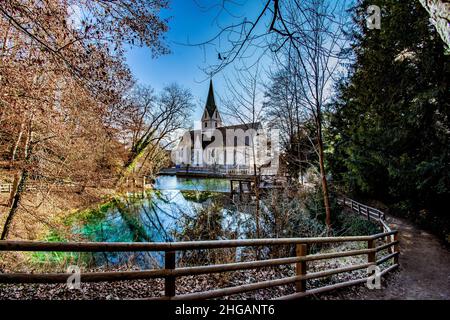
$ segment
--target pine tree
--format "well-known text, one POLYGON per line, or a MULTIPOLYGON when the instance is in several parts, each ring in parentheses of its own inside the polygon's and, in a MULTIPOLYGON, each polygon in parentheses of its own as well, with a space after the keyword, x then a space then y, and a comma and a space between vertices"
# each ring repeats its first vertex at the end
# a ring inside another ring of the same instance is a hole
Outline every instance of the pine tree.
POLYGON ((342 80, 338 87, 338 97, 334 103, 335 111, 332 117, 330 130, 333 152, 329 163, 335 180, 357 193, 386 201, 401 211, 418 217, 416 211, 432 212, 442 218, 446 213, 440 208, 450 195, 450 126, 449 122, 450 104, 448 83, 450 71, 449 56, 445 55, 444 45, 435 29, 430 23, 428 14, 418 1, 374 0, 368 1, 358 1, 354 9, 354 18, 358 27, 353 33, 352 51, 355 59, 349 77, 342 80), (366 28, 365 12, 368 5, 377 5, 382 9, 381 30, 372 30, 366 28))

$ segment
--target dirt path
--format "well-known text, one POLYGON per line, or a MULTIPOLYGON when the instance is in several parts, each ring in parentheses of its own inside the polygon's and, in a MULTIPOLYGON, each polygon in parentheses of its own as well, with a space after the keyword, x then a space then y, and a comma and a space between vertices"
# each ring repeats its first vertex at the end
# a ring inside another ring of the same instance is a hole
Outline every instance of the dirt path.
POLYGON ((416 227, 404 219, 388 217, 388 223, 393 227, 399 229, 400 249, 400 270, 382 280, 382 289, 378 290, 370 290, 363 286, 339 293, 333 298, 344 299, 377 299, 381 300, 396 299, 408 300, 415 299, 443 299, 450 300, 450 251, 445 248, 438 240, 435 236, 416 227))

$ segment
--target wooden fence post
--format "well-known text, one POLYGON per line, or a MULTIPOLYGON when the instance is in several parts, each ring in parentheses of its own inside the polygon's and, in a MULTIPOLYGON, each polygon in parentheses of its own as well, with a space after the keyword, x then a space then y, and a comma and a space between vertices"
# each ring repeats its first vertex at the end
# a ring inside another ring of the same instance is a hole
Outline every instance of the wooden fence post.
MULTIPOLYGON (((376 252, 374 251, 369 253, 368 254, 368 263, 371 263, 376 264, 376 252)), ((375 240, 368 240, 368 249, 375 249, 375 240)), ((372 275, 369 271, 368 277, 372 276, 372 275)))
MULTIPOLYGON (((382 238, 384 243, 387 244, 392 242, 391 239, 392 239, 391 236, 386 236, 382 238)), ((387 248, 389 249, 388 250, 389 254, 392 254, 394 251, 393 247, 391 246, 387 248)), ((385 228, 383 226, 383 232, 387 232, 385 228)))
MULTIPOLYGON (((398 243, 394 245, 394 252, 398 253, 394 258, 394 264, 399 264, 399 258, 400 250, 399 245, 398 243)), ((394 241, 398 241, 399 237, 398 239, 398 233, 397 231, 394 235, 394 241)))
MULTIPOLYGON (((165 296, 170 298, 171 297, 175 296, 176 292, 176 286, 175 282, 176 278, 173 276, 168 276, 166 277, 165 278, 165 296)), ((166 271, 167 269, 171 270, 175 269, 176 261, 176 255, 175 251, 166 251, 165 254, 165 267, 166 271)))
MULTIPOLYGON (((298 276, 302 276, 306 275, 307 269, 307 262, 305 261, 301 261, 297 263, 296 264, 296 275, 298 276)), ((308 248, 307 244, 297 244, 296 247, 296 256, 299 257, 305 257, 308 253, 308 248)), ((296 292, 305 292, 306 290, 306 280, 298 280, 300 281, 296 281, 296 292)))
POLYGON ((239 184, 239 199, 242 200, 243 190, 242 182, 240 179, 239 184))
MULTIPOLYGON (((376 261, 376 252, 374 251, 369 253, 368 254, 368 262, 371 263, 375 263, 376 261)), ((375 240, 368 240, 368 249, 375 249, 375 240)))
POLYGON ((233 199, 234 190, 233 187, 233 180, 230 180, 230 198, 233 199))

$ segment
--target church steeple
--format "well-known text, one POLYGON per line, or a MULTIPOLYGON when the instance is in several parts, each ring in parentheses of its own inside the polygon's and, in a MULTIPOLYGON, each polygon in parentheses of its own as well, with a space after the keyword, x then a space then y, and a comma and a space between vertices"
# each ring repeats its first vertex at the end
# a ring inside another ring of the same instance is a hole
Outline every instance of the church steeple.
POLYGON ((210 82, 208 94, 202 118, 202 128, 205 129, 213 129, 222 126, 222 122, 221 119, 215 100, 212 80, 211 78, 210 82))
POLYGON ((213 86, 212 80, 211 78, 210 83, 209 90, 207 99, 205 107, 206 111, 207 110, 210 117, 211 118, 213 117, 214 113, 217 109, 216 103, 215 102, 213 86))

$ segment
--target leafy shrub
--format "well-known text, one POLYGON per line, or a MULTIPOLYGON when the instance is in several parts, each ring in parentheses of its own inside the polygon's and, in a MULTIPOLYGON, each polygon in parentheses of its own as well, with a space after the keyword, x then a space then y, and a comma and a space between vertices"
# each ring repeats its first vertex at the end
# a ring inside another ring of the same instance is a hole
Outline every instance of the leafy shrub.
POLYGON ((333 228, 334 234, 338 235, 347 236, 360 236, 374 234, 378 233, 382 231, 379 225, 371 221, 369 221, 365 218, 349 212, 344 210, 338 213, 334 221, 333 228))

